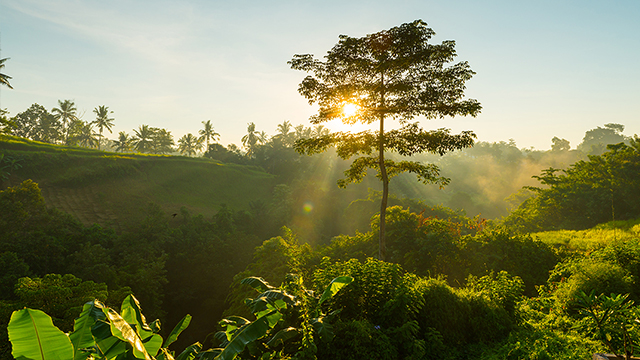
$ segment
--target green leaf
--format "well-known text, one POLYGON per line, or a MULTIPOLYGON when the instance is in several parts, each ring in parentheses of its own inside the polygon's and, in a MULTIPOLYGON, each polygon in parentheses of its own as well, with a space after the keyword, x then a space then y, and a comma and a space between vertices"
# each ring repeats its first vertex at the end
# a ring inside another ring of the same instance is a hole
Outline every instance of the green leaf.
POLYGON ((128 342, 132 346, 133 354, 137 359, 151 360, 151 357, 147 351, 141 339, 133 328, 118 313, 111 309, 104 309, 105 314, 109 320, 110 328, 113 335, 121 340, 128 342))
POLYGON ((92 347, 96 344, 92 334, 91 330, 97 320, 101 320, 106 319, 103 310, 104 306, 99 301, 95 300, 84 304, 83 309, 79 317, 74 322, 74 331, 69 336, 74 348, 74 360, 83 360, 88 357, 89 353, 80 349, 92 347))
POLYGON ((121 310, 120 314, 123 319, 128 323, 135 326, 135 328, 142 339, 150 337, 153 332, 147 323, 146 319, 142 313, 140 305, 138 300, 132 295, 128 295, 123 301, 121 306, 121 310))
POLYGON ((123 341, 112 334, 110 325, 107 321, 99 320, 94 325, 91 330, 92 334, 94 338, 97 350, 99 354, 98 358, 113 359, 127 351, 127 342, 123 341))
POLYGON ((21 310, 13 312, 8 327, 8 331, 9 339, 12 345, 12 354, 15 359, 48 360, 69 360, 73 359, 73 346, 68 336, 63 332, 53 325, 51 318, 42 311, 25 308, 21 310))
POLYGON ((268 290, 275 289, 275 288, 267 283, 263 278, 259 277, 249 277, 242 280, 241 279, 241 284, 246 284, 252 287, 259 292, 264 292, 268 290))
POLYGON ((257 319, 253 322, 246 325, 239 329, 234 335, 230 342, 216 358, 216 360, 233 360, 239 353, 243 351, 246 345, 265 336, 268 331, 273 327, 282 316, 283 315, 276 311, 272 311, 271 313, 257 319))
POLYGON ((192 319, 191 315, 187 314, 174 328, 165 341, 162 347, 167 349, 169 345, 176 341, 181 332, 185 330, 189 325, 192 319))
POLYGON ((290 340, 302 334, 300 332, 298 329, 292 327, 288 327, 277 332, 267 343, 270 348, 274 348, 278 346, 282 345, 289 340, 290 340))
POLYGON ((320 317, 316 318, 312 318, 310 322, 313 328, 320 337, 321 338, 327 341, 330 341, 334 335, 333 331, 333 327, 330 323, 325 321, 325 317, 320 317))
POLYGON ((159 334, 155 334, 143 340, 142 341, 143 344, 147 352, 152 356, 156 356, 158 353, 161 347, 162 347, 163 339, 159 334))
POLYGON ((189 346, 181 353, 177 356, 175 360, 193 360, 200 351, 202 349, 202 345, 197 342, 189 346))
POLYGON ((353 281, 353 278, 349 276, 340 276, 332 280, 328 287, 327 287, 319 300, 318 305, 322 304, 323 302, 332 297, 341 289, 349 284, 353 281))
POLYGON ((230 316, 220 321, 219 324, 221 327, 225 329, 225 334, 227 341, 231 340, 236 330, 252 322, 242 317, 236 316, 230 316))
POLYGON ((161 348, 159 353, 156 358, 158 360, 175 360, 173 356, 169 350, 165 348, 161 348))

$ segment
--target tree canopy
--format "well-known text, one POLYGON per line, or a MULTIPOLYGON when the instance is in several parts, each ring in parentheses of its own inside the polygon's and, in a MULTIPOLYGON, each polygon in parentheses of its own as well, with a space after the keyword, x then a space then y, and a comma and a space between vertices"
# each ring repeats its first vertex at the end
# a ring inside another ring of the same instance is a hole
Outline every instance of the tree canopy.
POLYGON ((313 73, 303 80, 298 90, 311 104, 318 103, 318 113, 309 119, 314 124, 339 119, 346 124, 379 122, 379 132, 366 131, 355 134, 342 132, 320 135, 296 142, 296 150, 302 153, 311 154, 324 151, 331 146, 337 146, 339 156, 345 159, 358 156, 345 173, 346 179, 339 181, 340 186, 361 181, 368 169, 374 169, 383 184, 383 194, 381 202, 379 257, 385 259, 385 215, 387 204, 389 178, 403 172, 414 172, 421 182, 445 185, 449 180, 440 176, 437 166, 413 161, 385 159, 385 151, 394 151, 403 156, 408 156, 423 152, 442 154, 454 150, 472 146, 476 135, 468 130, 453 136, 448 129, 426 131, 410 121, 421 115, 429 119, 460 115, 476 116, 482 110, 478 100, 464 98, 465 83, 475 74, 465 61, 449 65, 456 56, 454 41, 444 41, 440 44, 430 44, 429 40, 436 33, 421 20, 405 24, 359 38, 340 35, 338 43, 325 55, 324 60, 315 59, 311 54, 295 55, 289 63, 293 69, 313 73), (402 128, 385 133, 385 119, 396 119, 402 128))

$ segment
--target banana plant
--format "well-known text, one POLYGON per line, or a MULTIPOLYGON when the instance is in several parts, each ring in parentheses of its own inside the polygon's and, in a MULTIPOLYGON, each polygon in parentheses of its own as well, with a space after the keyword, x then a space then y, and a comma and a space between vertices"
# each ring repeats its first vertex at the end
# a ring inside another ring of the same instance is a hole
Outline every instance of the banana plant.
POLYGON ((291 353, 292 355, 314 357, 315 349, 313 342, 314 333, 323 338, 332 336, 331 328, 328 318, 336 312, 327 316, 322 312, 321 305, 353 281, 353 277, 345 276, 337 277, 330 283, 321 296, 316 296, 313 291, 305 289, 301 277, 296 275, 290 274, 281 288, 276 288, 268 284, 264 279, 257 277, 249 277, 240 282, 253 287, 259 294, 256 298, 244 300, 256 318, 253 322, 240 317, 228 317, 219 323, 224 330, 216 334, 217 338, 221 340, 224 347, 219 350, 216 360, 232 360, 246 349, 253 355, 263 359, 270 359, 284 352, 291 353))
POLYGON ((588 294, 582 291, 576 296, 578 301, 580 313, 584 319, 575 326, 593 334, 604 343, 617 358, 631 359, 635 349, 640 345, 640 328, 638 319, 640 318, 640 308, 634 305, 633 301, 628 299, 629 295, 613 294, 607 296, 603 294, 597 296, 593 290, 588 294))
POLYGON ((152 360, 156 358, 164 360, 173 360, 173 355, 167 348, 189 324, 191 319, 190 315, 185 316, 172 331, 164 343, 159 334, 160 324, 158 320, 148 324, 135 297, 130 295, 123 301, 120 314, 96 300, 85 304, 81 313, 74 323, 74 331, 67 335, 54 326, 50 316, 39 310, 25 309, 14 312, 8 325, 9 339, 12 344, 12 354, 16 359, 49 360, 85 360, 89 358, 104 360, 152 360))

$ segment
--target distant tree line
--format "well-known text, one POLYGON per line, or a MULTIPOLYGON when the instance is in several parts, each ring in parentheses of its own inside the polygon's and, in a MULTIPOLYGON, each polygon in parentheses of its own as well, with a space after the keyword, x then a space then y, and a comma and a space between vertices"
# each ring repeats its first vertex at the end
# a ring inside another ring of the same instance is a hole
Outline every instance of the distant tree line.
POLYGON ((640 139, 637 135, 626 143, 611 144, 607 146, 607 151, 599 155, 590 155, 587 160, 578 161, 566 169, 548 168, 535 177, 543 187, 528 187, 533 196, 526 200, 506 218, 505 222, 510 228, 528 232, 564 229, 585 229, 609 221, 634 219, 640 217, 640 146, 640 139))

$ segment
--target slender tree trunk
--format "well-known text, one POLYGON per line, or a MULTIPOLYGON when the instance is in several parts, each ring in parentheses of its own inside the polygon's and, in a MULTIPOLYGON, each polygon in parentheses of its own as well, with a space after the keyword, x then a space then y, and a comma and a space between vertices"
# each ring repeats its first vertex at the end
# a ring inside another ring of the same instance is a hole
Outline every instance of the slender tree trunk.
POLYGON ((381 77, 382 94, 381 99, 380 125, 379 144, 379 166, 383 184, 383 190, 380 209, 379 240, 379 259, 384 261, 386 257, 386 241, 385 236, 386 216, 386 212, 388 196, 389 181, 384 158, 384 109, 385 105, 384 82, 384 73, 381 77))

